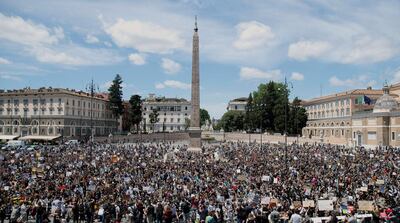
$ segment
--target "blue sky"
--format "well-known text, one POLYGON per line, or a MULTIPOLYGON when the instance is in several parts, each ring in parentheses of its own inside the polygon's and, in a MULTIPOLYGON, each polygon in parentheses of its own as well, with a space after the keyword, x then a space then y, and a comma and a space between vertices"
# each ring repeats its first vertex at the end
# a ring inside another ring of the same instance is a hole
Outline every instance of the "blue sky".
POLYGON ((194 15, 198 15, 198 22, 200 39, 201 107, 205 108, 217 119, 225 112, 229 99, 246 96, 260 84, 270 80, 283 81, 285 75, 293 87, 291 95, 306 99, 319 96, 322 88, 322 94, 370 86, 380 89, 386 79, 390 83, 400 82, 400 1, 368 1, 331 1, 313 0, 301 1, 233 0, 121 1, 59 1, 47 0, 23 1, 18 0, 8 1, 0 0, 0 88, 7 89, 47 86, 84 89, 92 77, 103 92, 118 72, 124 79, 124 97, 128 98, 133 94, 139 94, 145 97, 150 93, 171 97, 190 98, 191 64, 191 46, 194 24, 194 15))

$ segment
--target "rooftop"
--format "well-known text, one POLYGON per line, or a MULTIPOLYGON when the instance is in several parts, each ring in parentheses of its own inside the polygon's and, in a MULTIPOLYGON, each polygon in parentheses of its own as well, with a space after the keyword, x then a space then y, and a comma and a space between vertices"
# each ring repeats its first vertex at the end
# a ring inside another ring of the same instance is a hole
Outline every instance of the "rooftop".
MULTIPOLYGON (((59 94, 67 94, 76 96, 89 97, 90 97, 90 93, 82 91, 83 90, 78 90, 66 88, 54 88, 50 87, 46 88, 47 87, 43 87, 36 89, 32 89, 29 87, 25 87, 27 88, 20 89, 4 90, 0 89, 0 96, 22 95, 35 94, 54 94, 52 93, 59 94)), ((108 100, 108 94, 103 92, 104 93, 95 93, 94 98, 104 100, 108 100)))
POLYGON ((320 101, 330 99, 341 97, 357 95, 374 95, 379 96, 383 94, 383 91, 380 89, 374 89, 369 88, 365 89, 357 89, 346 91, 328 95, 323 96, 314 98, 307 100, 303 100, 303 104, 306 104, 320 101))
POLYGON ((247 102, 248 98, 246 97, 239 97, 241 98, 237 98, 230 101, 231 102, 247 102))

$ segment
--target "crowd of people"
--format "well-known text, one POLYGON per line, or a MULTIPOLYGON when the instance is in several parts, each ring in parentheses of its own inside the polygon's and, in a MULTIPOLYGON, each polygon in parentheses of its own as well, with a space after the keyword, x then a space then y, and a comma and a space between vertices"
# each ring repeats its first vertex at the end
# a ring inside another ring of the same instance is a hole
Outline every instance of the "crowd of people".
POLYGON ((325 145, 289 145, 286 150, 284 145, 235 142, 203 145, 202 153, 187 152, 186 145, 174 143, 135 143, 80 145, 38 146, 33 150, 9 149, 0 151, 0 222, 26 222, 30 220, 40 223, 45 222, 131 222, 139 223, 200 222, 210 223, 225 222, 249 223, 268 222, 311 222, 311 218, 329 216, 329 222, 357 222, 357 214, 371 214, 361 220, 368 222, 398 221, 398 214, 400 203, 400 150, 393 148, 379 148, 372 150, 325 145), (371 201, 373 210, 359 205, 359 201, 371 201), (320 206, 320 200, 331 202, 327 207, 320 206), (344 221, 338 216, 345 216, 344 221))

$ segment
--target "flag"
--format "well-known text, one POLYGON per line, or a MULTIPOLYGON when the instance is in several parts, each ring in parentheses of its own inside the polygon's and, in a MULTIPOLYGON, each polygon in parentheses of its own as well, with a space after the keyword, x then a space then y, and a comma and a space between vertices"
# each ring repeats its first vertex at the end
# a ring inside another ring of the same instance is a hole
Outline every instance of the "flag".
POLYGON ((371 100, 368 96, 364 95, 363 98, 364 104, 366 104, 370 105, 371 104, 371 100))

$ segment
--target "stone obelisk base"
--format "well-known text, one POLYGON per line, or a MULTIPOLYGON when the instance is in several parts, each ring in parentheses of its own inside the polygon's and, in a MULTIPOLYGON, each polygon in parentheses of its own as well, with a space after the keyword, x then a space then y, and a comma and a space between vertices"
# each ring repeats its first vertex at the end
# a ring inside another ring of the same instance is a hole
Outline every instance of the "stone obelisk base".
POLYGON ((201 152, 201 129, 198 127, 190 127, 188 131, 189 133, 190 141, 188 149, 189 152, 201 152))

